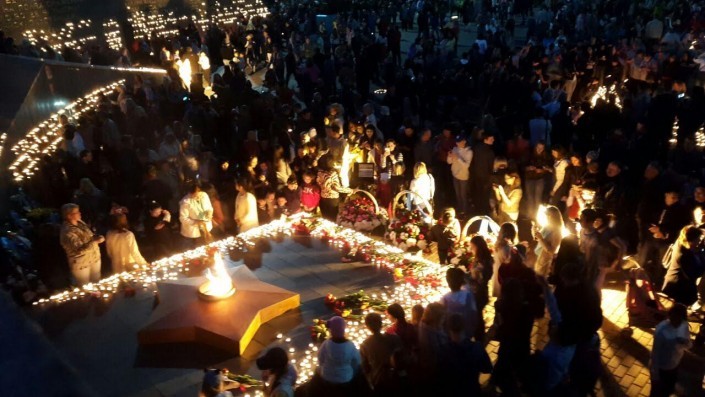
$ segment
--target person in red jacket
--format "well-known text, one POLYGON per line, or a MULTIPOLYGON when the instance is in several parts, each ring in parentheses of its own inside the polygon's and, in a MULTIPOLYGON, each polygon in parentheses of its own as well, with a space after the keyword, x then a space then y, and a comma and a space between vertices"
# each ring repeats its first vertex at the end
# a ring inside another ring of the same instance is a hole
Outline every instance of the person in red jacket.
POLYGON ((311 171, 306 171, 303 176, 303 185, 301 189, 301 204, 303 208, 306 212, 314 212, 317 210, 320 200, 321 195, 320 194, 321 191, 319 186, 314 182, 314 175, 311 171))

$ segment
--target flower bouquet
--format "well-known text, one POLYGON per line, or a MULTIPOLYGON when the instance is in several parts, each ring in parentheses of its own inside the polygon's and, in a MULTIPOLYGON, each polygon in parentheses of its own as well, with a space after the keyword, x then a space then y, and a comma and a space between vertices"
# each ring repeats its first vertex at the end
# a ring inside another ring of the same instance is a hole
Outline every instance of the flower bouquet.
POLYGON ((370 296, 362 290, 361 291, 338 298, 329 293, 326 297, 325 300, 326 305, 334 311, 338 315, 344 318, 361 318, 363 314, 363 311, 369 309, 377 311, 385 311, 389 304, 383 300, 378 298, 375 296, 370 296))
POLYGON ((428 235, 430 230, 430 226, 427 215, 417 209, 409 210, 404 208, 395 211, 395 217, 390 223, 385 234, 385 239, 395 246, 403 250, 426 249, 428 245, 428 235))
POLYGON ((325 320, 318 319, 314 319, 313 324, 310 328, 312 340, 316 342, 320 342, 324 341, 327 337, 328 331, 325 320))
POLYGON ((354 193, 361 193, 365 195, 349 195, 341 207, 336 221, 339 225, 363 232, 370 232, 379 227, 385 225, 388 221, 388 216, 385 209, 380 209, 374 200, 374 196, 371 196, 368 192, 358 190, 354 193))
POLYGON ((240 391, 245 392, 248 388, 255 387, 263 387, 263 382, 249 375, 245 374, 236 374, 226 371, 225 375, 227 379, 233 382, 237 382, 240 386, 240 391))
POLYGON ((294 235, 301 236, 310 236, 312 231, 318 227, 320 222, 319 218, 315 217, 309 218, 301 218, 297 221, 292 224, 292 228, 294 235))
POLYGON ((451 265, 458 267, 463 267, 469 271, 474 260, 474 256, 470 249, 470 239, 468 238, 462 240, 449 250, 448 255, 451 265))

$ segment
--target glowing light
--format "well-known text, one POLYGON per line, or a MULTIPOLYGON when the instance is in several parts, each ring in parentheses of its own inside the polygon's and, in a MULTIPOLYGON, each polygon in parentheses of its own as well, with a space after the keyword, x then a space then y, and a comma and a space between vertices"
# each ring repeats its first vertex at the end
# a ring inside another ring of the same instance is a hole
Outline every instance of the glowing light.
POLYGON ((189 59, 185 58, 183 59, 179 59, 176 63, 178 73, 181 78, 184 85, 186 89, 190 91, 192 72, 190 63, 189 59))
POLYGON ((548 220, 546 212, 547 208, 545 205, 541 204, 538 208, 536 218, 536 224, 542 228, 548 225, 548 220))
POLYGON ((70 118, 77 118, 87 111, 98 106, 99 96, 113 91, 120 84, 124 83, 124 79, 95 90, 83 97, 76 100, 57 112, 28 132, 26 136, 11 148, 16 157, 9 168, 13 173, 13 179, 17 182, 32 177, 39 167, 39 160, 45 155, 52 154, 59 146, 63 140, 61 132, 62 127, 59 121, 59 116, 65 114, 70 118))
POLYGON ((621 101, 616 89, 616 85, 613 84, 609 89, 604 86, 600 86, 597 91, 590 100, 591 106, 593 109, 596 105, 598 100, 602 100, 607 101, 608 99, 608 95, 612 95, 614 98, 614 103, 621 111, 622 107, 621 101))
POLYGON ((230 276, 227 271, 221 255, 217 251, 214 255, 214 263, 212 268, 206 270, 205 274, 207 281, 199 287, 199 293, 206 296, 217 298, 225 298, 234 294, 235 290, 230 276))

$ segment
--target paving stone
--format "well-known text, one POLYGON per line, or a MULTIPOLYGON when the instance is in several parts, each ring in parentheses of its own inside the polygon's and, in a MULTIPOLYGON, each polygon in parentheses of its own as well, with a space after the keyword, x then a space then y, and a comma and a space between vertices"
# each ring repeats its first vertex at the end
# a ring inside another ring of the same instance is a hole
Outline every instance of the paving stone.
POLYGON ((626 394, 628 395, 626 396, 636 396, 640 393, 641 389, 641 387, 635 384, 632 384, 627 390, 626 394))
POLYGON ((612 373, 616 378, 620 378, 624 376, 627 373, 628 369, 629 368, 623 365, 619 365, 612 373))
POLYGON ((643 373, 643 370, 635 379, 634 384, 640 387, 642 387, 646 385, 647 382, 648 384, 649 378, 650 377, 643 373))
POLYGON ((627 374, 630 376, 635 377, 639 375, 643 367, 641 365, 637 364, 634 365, 629 368, 629 369, 627 374))

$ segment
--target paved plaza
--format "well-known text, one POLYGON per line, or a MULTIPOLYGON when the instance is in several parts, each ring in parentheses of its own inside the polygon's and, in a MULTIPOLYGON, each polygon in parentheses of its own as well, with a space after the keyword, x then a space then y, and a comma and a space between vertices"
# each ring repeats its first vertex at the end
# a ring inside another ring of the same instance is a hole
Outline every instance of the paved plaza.
MULTIPOLYGON (((225 367, 234 372, 259 374, 252 362, 266 347, 286 342, 275 337, 280 333, 292 338, 288 345, 303 350, 310 342, 309 326, 313 319, 333 315, 323 302, 325 295, 329 293, 340 296, 363 289, 373 292, 393 283, 392 277, 385 271, 363 262, 341 263, 340 254, 316 239, 298 237, 270 243, 271 249, 248 259, 248 265, 261 280, 301 294, 301 307, 261 327, 244 355, 239 358, 202 346, 185 344, 139 347, 136 332, 147 323, 154 304, 153 288, 140 291, 135 297, 125 297, 120 294, 106 302, 84 301, 43 309, 34 308, 28 314, 41 325, 50 342, 98 395, 113 396, 196 396, 200 385, 203 368, 225 367)), ((628 325, 623 284, 616 275, 603 294, 604 325, 600 333, 603 371, 597 390, 597 396, 647 396, 651 390, 647 366, 652 340, 652 330, 635 329, 631 337, 621 331, 628 325)), ((703 395, 701 388, 705 366, 705 361, 696 354, 688 353, 683 363, 684 370, 679 389, 683 395, 692 396, 703 395)), ((540 349, 547 341, 547 318, 536 323, 533 340, 534 349, 540 349)), ((495 362, 498 344, 493 341, 486 346, 491 358, 495 362)), ((490 304, 485 314, 487 324, 492 324, 493 308, 490 304)), ((227 266, 236 266, 243 263, 230 261, 227 266)), ((692 332, 697 331, 698 324, 691 324, 692 332)), ((488 375, 480 379, 486 384, 488 375)))

